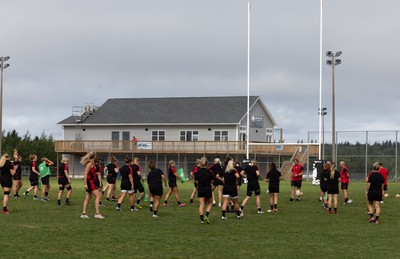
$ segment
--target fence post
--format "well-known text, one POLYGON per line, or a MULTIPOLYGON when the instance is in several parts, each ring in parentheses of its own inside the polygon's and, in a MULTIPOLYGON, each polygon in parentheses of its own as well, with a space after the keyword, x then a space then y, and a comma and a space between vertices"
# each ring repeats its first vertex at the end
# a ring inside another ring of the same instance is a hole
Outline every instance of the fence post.
POLYGON ((395 181, 397 184, 398 180, 398 131, 396 131, 395 153, 395 181))
POLYGON ((365 161, 365 178, 367 177, 368 171, 368 131, 366 131, 366 140, 365 144, 366 146, 365 161))

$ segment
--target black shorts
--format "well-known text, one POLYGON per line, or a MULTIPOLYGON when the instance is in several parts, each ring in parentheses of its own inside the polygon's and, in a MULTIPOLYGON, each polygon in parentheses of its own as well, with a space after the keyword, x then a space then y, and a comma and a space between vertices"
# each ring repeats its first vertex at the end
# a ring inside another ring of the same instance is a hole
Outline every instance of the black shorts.
POLYGON ((61 178, 58 178, 58 184, 62 186, 65 186, 69 184, 68 179, 65 177, 61 178))
POLYGON ((349 183, 341 183, 341 189, 343 190, 347 190, 348 188, 349 183))
POLYGON ((224 185, 223 188, 223 196, 226 197, 234 199, 238 198, 238 194, 236 185, 224 185))
POLYGON ((302 185, 302 180, 292 180, 291 182, 291 186, 293 186, 299 189, 301 189, 302 185))
POLYGON ((10 176, 8 177, 1 177, 0 182, 1 182, 1 186, 4 188, 11 188, 12 186, 12 177, 10 176))
POLYGON ((42 178, 41 179, 42 184, 45 185, 49 185, 49 182, 50 176, 48 175, 42 178))
POLYGON ((247 196, 252 196, 253 191, 254 192, 256 196, 260 195, 261 192, 259 182, 257 181, 253 182, 248 182, 247 187, 247 196))
POLYGON ((157 185, 155 186, 149 186, 149 190, 152 195, 157 196, 162 196, 163 194, 163 189, 162 185, 157 185))
POLYGON ((368 199, 369 202, 378 201, 382 201, 382 192, 380 191, 369 191, 367 195, 368 199))
POLYGON ((37 176, 30 176, 29 178, 31 186, 38 186, 39 181, 37 176))
POLYGON ((13 180, 21 180, 22 179, 21 174, 15 173, 14 177, 13 175, 13 180))
POLYGON ((89 193, 92 193, 92 191, 99 189, 99 183, 91 180, 87 180, 87 187, 86 191, 89 193))
POLYGON ((212 198, 212 191, 211 187, 198 187, 198 198, 203 198, 208 199, 212 198))
POLYGON ((138 190, 140 192, 138 193, 143 193, 145 191, 144 188, 143 184, 140 182, 134 182, 134 188, 135 194, 138 190))
POLYGON ((223 182, 219 180, 216 178, 214 178, 214 182, 213 185, 216 186, 223 185, 223 182))
POLYGON ((131 191, 132 189, 132 187, 130 182, 121 182, 120 188, 121 186, 121 191, 131 191))
POLYGON ((321 191, 325 193, 326 191, 327 193, 328 187, 327 189, 327 184, 325 183, 320 183, 320 187, 321 191))
POLYGON ((269 193, 279 193, 280 189, 280 187, 279 183, 270 183, 269 186, 269 193))
POLYGON ((328 194, 339 194, 339 188, 337 186, 331 187, 328 186, 327 190, 328 194))
POLYGON ((116 182, 116 176, 108 175, 107 178, 107 183, 111 184, 115 184, 116 182))
POLYGON ((384 191, 387 191, 388 190, 388 186, 386 185, 384 185, 384 191))
POLYGON ((242 177, 239 177, 238 182, 238 184, 236 185, 241 186, 242 184, 242 177))
POLYGON ((172 190, 174 188, 177 187, 177 185, 176 180, 169 180, 168 185, 172 190))

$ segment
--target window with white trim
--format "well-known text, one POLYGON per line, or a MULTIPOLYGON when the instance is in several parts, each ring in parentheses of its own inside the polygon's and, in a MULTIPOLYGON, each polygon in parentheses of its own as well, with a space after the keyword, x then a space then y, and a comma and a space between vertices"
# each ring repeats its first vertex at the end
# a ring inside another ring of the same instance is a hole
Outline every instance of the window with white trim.
POLYGON ((199 139, 199 131, 180 131, 180 141, 198 141, 199 139))
POLYGON ((155 141, 165 141, 165 131, 152 131, 152 140, 155 141))
POLYGON ((266 142, 268 143, 272 143, 274 141, 273 136, 273 134, 274 132, 272 128, 266 128, 266 142))
POLYGON ((214 141, 228 141, 229 139, 228 135, 228 131, 214 131, 214 141))

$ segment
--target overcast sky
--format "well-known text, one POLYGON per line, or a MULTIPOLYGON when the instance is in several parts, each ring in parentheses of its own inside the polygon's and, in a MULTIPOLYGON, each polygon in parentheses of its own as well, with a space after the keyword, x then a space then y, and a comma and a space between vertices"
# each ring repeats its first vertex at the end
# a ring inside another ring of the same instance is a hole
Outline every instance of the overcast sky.
MULTIPOLYGON (((62 138, 62 129, 56 124, 72 114, 72 107, 88 104, 102 105, 108 98, 129 97, 210 96, 246 95, 247 25, 247 0, 118 0, 43 0, 27 1, 1 0, 1 21, 0 56, 10 56, 10 67, 4 70, 3 129, 15 129, 23 135, 28 129, 34 137, 43 131, 57 139, 62 138)), ((324 0, 323 50, 343 51, 341 65, 336 68, 336 130, 399 130, 399 99, 400 21, 399 16, 400 0, 324 0)), ((307 131, 318 131, 319 81, 319 28, 320 0, 290 0, 280 1, 252 0, 251 47, 251 95, 259 95, 284 131, 286 142, 307 139, 307 131)), ((329 109, 325 124, 328 131, 331 126, 331 68, 323 64, 323 105, 329 109)))

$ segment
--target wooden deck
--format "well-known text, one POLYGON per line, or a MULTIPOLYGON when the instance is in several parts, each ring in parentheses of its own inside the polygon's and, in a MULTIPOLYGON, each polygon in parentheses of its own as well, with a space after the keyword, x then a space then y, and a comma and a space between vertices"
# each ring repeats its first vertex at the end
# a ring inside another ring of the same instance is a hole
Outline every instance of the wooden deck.
MULTIPOLYGON (((246 142, 226 141, 219 142, 215 141, 193 141, 189 142, 175 141, 140 141, 136 143, 132 143, 131 141, 55 141, 55 152, 63 154, 80 154, 92 151, 99 153, 138 154, 201 154, 246 154, 246 142)), ((249 153, 253 154, 276 155, 290 156, 296 153, 300 146, 295 144, 291 145, 283 145, 278 148, 276 147, 280 144, 262 145, 257 145, 254 142, 249 148, 249 153)), ((314 144, 303 148, 308 148, 310 156, 318 156, 318 145, 314 144)))

